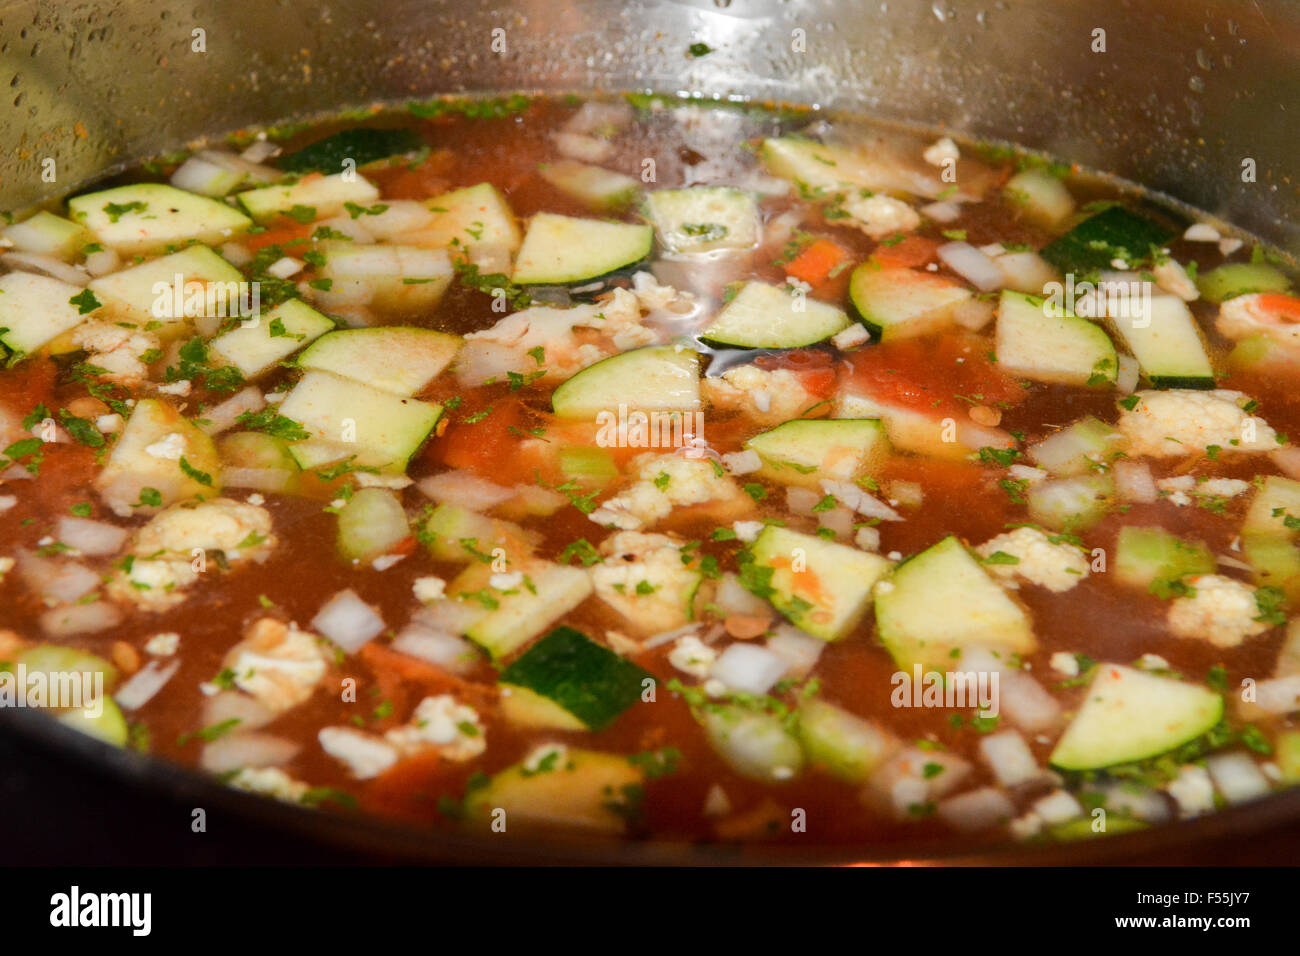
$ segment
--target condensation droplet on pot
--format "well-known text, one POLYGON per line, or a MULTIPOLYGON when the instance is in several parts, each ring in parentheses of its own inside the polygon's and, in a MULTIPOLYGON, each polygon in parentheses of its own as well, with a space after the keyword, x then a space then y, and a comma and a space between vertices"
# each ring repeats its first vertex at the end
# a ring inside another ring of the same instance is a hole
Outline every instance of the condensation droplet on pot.
POLYGON ((1197 63, 1202 69, 1208 72, 1212 70, 1213 65, 1209 55, 1203 48, 1197 48, 1195 55, 1197 63))
POLYGON ((1204 80, 1199 76, 1193 76, 1188 78, 1188 86, 1190 90, 1196 93, 1202 93, 1204 90, 1204 80))

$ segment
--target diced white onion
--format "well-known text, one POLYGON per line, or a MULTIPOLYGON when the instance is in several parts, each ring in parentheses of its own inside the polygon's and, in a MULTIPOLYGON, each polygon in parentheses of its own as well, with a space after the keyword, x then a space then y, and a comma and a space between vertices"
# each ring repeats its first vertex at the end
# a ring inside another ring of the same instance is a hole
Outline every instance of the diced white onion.
POLYGON ((447 503, 477 512, 486 511, 510 499, 515 493, 512 488, 502 486, 464 470, 455 470, 427 477, 418 482, 417 487, 428 497, 440 503, 447 503))
POLYGON ((982 757, 988 764, 1000 784, 1007 787, 1013 787, 1040 777, 1042 772, 1022 735, 1014 730, 1006 730, 984 737, 979 741, 979 750, 982 757))
POLYGON ((938 817, 957 830, 964 832, 980 831, 1000 825, 1014 816, 1015 808, 1010 798, 1002 791, 993 787, 984 787, 945 799, 937 804, 936 811, 938 817))
POLYGON ((62 604, 72 604, 92 591, 100 584, 100 576, 88 567, 75 562, 45 557, 26 551, 20 551, 17 555, 18 572, 29 587, 51 602, 62 604))
POLYGON ((277 155, 280 151, 280 147, 268 139, 257 139, 239 154, 238 158, 250 163, 260 163, 277 155))
POLYGON ((238 418, 245 413, 256 413, 265 408, 266 402, 260 390, 254 386, 248 386, 212 408, 205 410, 202 416, 204 423, 200 426, 207 435, 214 435, 235 426, 238 418))
POLYGON ((921 207, 919 211, 933 221, 944 223, 952 222, 961 217, 962 211, 959 204, 951 201, 939 200, 921 207))
POLYGON ((990 291, 1000 288, 1004 282, 1003 274, 997 263, 978 249, 966 242, 949 242, 936 250, 937 257, 956 273, 966 279, 982 291, 990 291))
POLYGON ((223 486, 229 488, 249 489, 263 492, 278 493, 285 491, 293 477, 293 473, 287 469, 274 468, 270 469, 238 467, 223 467, 222 476, 223 486))
POLYGON ((1130 782, 1109 784, 1101 790, 1105 795, 1105 806, 1108 812, 1118 812, 1136 819, 1154 823, 1166 822, 1173 816, 1169 803, 1162 792, 1146 787, 1137 786, 1130 782))
POLYGON ((710 676, 721 681, 733 690, 759 695, 764 694, 785 674, 789 667, 787 659, 764 647, 749 643, 737 642, 726 648, 711 667, 710 676))
POLYGON ((754 594, 742 585, 735 574, 727 573, 719 580, 713 601, 725 615, 758 616, 770 613, 770 608, 766 601, 754 594))
POLYGON ((1259 682, 1255 689, 1256 695, 1255 704, 1266 712, 1277 714, 1287 714, 1300 710, 1300 674, 1291 674, 1259 682))
POLYGON ((1041 294, 1046 284, 1056 280, 1057 272, 1038 253, 1031 251, 1005 253, 997 257, 994 263, 1002 274, 1004 286, 1014 290, 1037 295, 1041 294))
POLYGON ((385 626, 383 619, 350 588, 337 593, 324 604, 311 622, 312 628, 348 653, 354 653, 383 631, 385 626))
POLYGON ((293 759, 301 749, 298 744, 283 737, 257 732, 235 732, 219 738, 206 744, 200 758, 200 766, 209 773, 220 774, 246 767, 259 768, 284 765, 293 759))
POLYGON ((77 604, 54 608, 43 613, 40 618, 41 629, 48 636, 57 638, 101 631, 118 625, 122 619, 122 614, 115 604, 101 600, 86 604, 77 604))
POLYGON ((71 265, 49 255, 16 252, 10 252, 0 255, 0 262, 14 271, 33 272, 47 275, 79 287, 84 287, 90 281, 90 275, 81 267, 71 265))
POLYGON ((129 533, 127 529, 103 522, 69 516, 62 516, 56 528, 55 535, 58 540, 87 556, 99 556, 113 554, 120 550, 129 533))
POLYGON ((978 331, 988 324, 994 317, 996 308, 993 302, 976 299, 970 299, 958 305, 953 312, 953 320, 956 324, 972 331, 978 331))
POLYGON ((1242 751, 1213 754, 1206 759, 1206 767, 1215 786, 1228 803, 1245 802, 1267 794, 1271 789, 1267 779, 1259 768, 1253 757, 1242 751))
POLYGON ((111 249, 105 249, 87 254, 84 263, 84 268, 90 276, 97 277, 117 271, 121 264, 120 257, 116 251, 111 249))
POLYGON ((1057 724, 1061 717, 1062 712, 1060 703, 1033 678, 1021 671, 1008 669, 1002 672, 999 682, 999 704, 1001 712, 1015 726, 1028 733, 1038 733, 1049 729, 1057 724))
POLYGON ((181 665, 179 660, 164 664, 159 661, 151 661, 133 675, 119 688, 114 696, 116 701, 121 708, 129 711, 138 709, 150 701, 175 674, 181 665))
POLYGON ((1118 366, 1116 384, 1117 389, 1126 394, 1132 393, 1137 387, 1140 374, 1140 367, 1138 361, 1133 356, 1123 353, 1118 353, 1118 366))
POLYGON ((416 623, 411 623, 399 633, 390 646, 394 650, 428 662, 453 673, 466 673, 474 669, 479 655, 472 644, 460 637, 416 623))
POLYGON ((816 665, 826 647, 826 642, 811 636, 788 624, 777 625, 774 633, 766 641, 766 648, 787 663, 785 674, 800 680, 809 674, 816 665))
POLYGON ((1154 503, 1158 497, 1158 490, 1149 467, 1144 461, 1121 460, 1114 463, 1112 470, 1117 495, 1121 500, 1138 503, 1154 503))
POLYGON ((1043 820, 1050 825, 1064 823, 1084 815, 1084 809, 1075 797, 1065 790, 1056 790, 1034 802, 1031 809, 1043 820))
POLYGON ((225 690, 205 699, 203 725, 208 726, 224 723, 231 720, 239 720, 238 726, 241 731, 266 726, 276 715, 271 709, 252 696, 232 690, 225 690))
POLYGON ((1289 446, 1270 452, 1269 456, 1272 460, 1285 475, 1293 479, 1300 479, 1300 447, 1293 447, 1289 446))

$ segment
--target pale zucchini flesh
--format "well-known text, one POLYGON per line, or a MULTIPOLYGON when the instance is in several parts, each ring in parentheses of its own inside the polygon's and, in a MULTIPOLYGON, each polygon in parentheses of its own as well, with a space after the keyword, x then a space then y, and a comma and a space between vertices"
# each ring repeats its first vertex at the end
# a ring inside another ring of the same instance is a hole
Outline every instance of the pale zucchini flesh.
POLYGON ((1009 373, 1034 381, 1077 386, 1098 386, 1114 384, 1118 371, 1118 357, 1109 337, 1101 327, 1088 320, 1051 307, 1045 301, 1017 292, 1003 291, 999 302, 996 329, 996 354, 998 364, 1009 373))
POLYGON ((548 213, 538 213, 531 220, 516 259, 512 281, 521 285, 569 284, 596 278, 641 261, 650 253, 653 241, 653 230, 650 226, 570 217, 548 213))
POLYGON ((400 326, 382 327, 333 331, 317 340, 298 357, 297 364, 302 368, 331 372, 401 396, 411 396, 422 390, 449 365, 460 348, 461 340, 458 336, 423 328, 400 326))
POLYGON ((247 381, 271 370, 294 353, 335 328, 334 321, 297 299, 290 299, 247 323, 220 334, 208 343, 210 358, 234 366, 247 381))
POLYGON ((188 241, 218 244, 234 239, 252 225, 249 218, 225 203, 159 183, 139 183, 75 197, 67 202, 70 218, 90 230, 101 243, 121 253, 145 253, 188 241))
POLYGON ((850 320, 843 311, 831 305, 759 281, 750 281, 723 308, 699 337, 712 345, 746 348, 797 348, 811 345, 829 338, 849 326, 850 320))
POLYGON ((580 371, 556 388, 552 396, 552 407, 557 416, 567 419, 594 420, 604 414, 617 416, 620 405, 630 411, 684 413, 700 409, 699 354, 693 350, 671 346, 651 346, 614 355, 580 371))

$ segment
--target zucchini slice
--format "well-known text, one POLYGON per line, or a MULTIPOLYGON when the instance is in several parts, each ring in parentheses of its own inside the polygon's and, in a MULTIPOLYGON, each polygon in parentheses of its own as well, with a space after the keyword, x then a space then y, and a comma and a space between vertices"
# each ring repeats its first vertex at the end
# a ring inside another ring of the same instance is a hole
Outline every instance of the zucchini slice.
POLYGON ((1162 528, 1152 527, 1124 526, 1117 537, 1114 561, 1114 572, 1118 580, 1130 586, 1146 589, 1155 581, 1174 581, 1190 574, 1207 574, 1216 571, 1215 557, 1203 542, 1184 540, 1162 528))
POLYGON ((1043 169, 1030 168, 1013 175, 1005 184, 1003 195, 1019 212, 1026 220, 1048 228, 1056 227, 1070 217, 1075 208, 1075 202, 1065 185, 1060 179, 1043 169))
POLYGON ((963 416, 956 417, 954 441, 944 441, 947 432, 943 416, 930 414, 905 405, 888 403, 867 395, 842 394, 837 401, 832 415, 837 419, 880 419, 884 424, 889 441, 893 448, 942 459, 963 460, 983 447, 1005 448, 1015 444, 1007 432, 978 425, 963 416))
POLYGON ((776 526, 768 526, 749 547, 755 566, 772 569, 768 582, 754 592, 766 598, 795 625, 810 634, 828 642, 840 640, 860 622, 871 604, 872 587, 890 569, 891 563, 881 556, 776 526))
POLYGON ((237 327, 217 336, 208 343, 209 352, 213 359, 235 367, 247 381, 268 371, 302 347, 335 328, 335 322, 298 299, 289 299, 259 317, 257 324, 237 327))
POLYGON ((1124 451, 1126 440, 1116 429, 1092 416, 1088 416, 1030 446, 1027 450, 1028 456, 1039 466, 1058 476, 1085 474, 1095 470, 1100 465, 1109 465, 1117 455, 1124 451))
POLYGON ((241 431, 221 435, 217 441, 224 485, 228 488, 248 488, 267 492, 291 494, 297 493, 302 471, 283 440, 263 432, 241 431))
POLYGON ((1142 371, 1156 388, 1215 389, 1214 371, 1196 322, 1186 304, 1175 296, 1157 295, 1150 297, 1147 317, 1111 319, 1111 324, 1137 360, 1142 371))
POLYGON ((552 284, 569 284, 599 277, 640 261, 649 255, 653 242, 653 230, 651 226, 577 218, 540 212, 531 219, 516 261, 512 282, 519 285, 552 284))
POLYGON ((16 250, 33 254, 48 255, 67 261, 74 259, 91 239, 90 232, 82 225, 42 210, 22 222, 6 227, 0 234, 11 242, 16 250))
POLYGON ((1242 526, 1243 534, 1275 534, 1294 539, 1297 532, 1287 524, 1287 517, 1300 518, 1300 481, 1271 474, 1263 479, 1263 483, 1254 495, 1242 526))
POLYGON ((106 696, 91 707, 66 709, 58 713, 56 719, 64 725, 114 746, 122 747, 126 745, 129 735, 128 724, 120 708, 112 698, 106 696), (96 707, 100 708, 98 714, 90 713, 96 707))
POLYGON ((494 185, 484 183, 456 190, 431 199, 426 204, 436 218, 432 225, 420 231, 419 242, 439 247, 456 245, 467 248, 475 246, 498 247, 513 253, 520 248, 521 234, 515 216, 503 194, 494 185))
POLYGON ((761 474, 778 483, 817 488, 822 479, 851 480, 875 472, 889 455, 889 444, 883 423, 878 419, 844 419, 791 420, 746 441, 743 447, 758 453, 764 462, 761 474))
POLYGON ((1013 374, 1036 381, 1079 386, 1097 386, 1114 384, 1118 373, 1118 360, 1115 348, 1106 332, 1097 324, 1064 311, 1050 308, 1044 300, 1021 293, 1003 290, 999 300, 996 329, 996 352, 998 364, 1013 374))
POLYGON ((394 129, 354 128, 333 134, 277 159, 276 166, 285 171, 299 174, 308 172, 339 173, 344 171, 346 161, 350 160, 358 168, 386 158, 419 151, 426 144, 414 130, 398 128, 394 129))
POLYGON ((753 248, 759 241, 759 215, 757 202, 752 194, 730 187, 697 187, 656 191, 646 198, 646 214, 655 226, 662 247, 670 253, 683 254, 753 248))
MULTIPOLYGON (((610 725, 626 710, 639 701, 646 681, 653 679, 646 671, 571 627, 558 627, 534 644, 500 674, 500 683, 511 691, 504 699, 505 713, 510 716, 512 705, 533 703, 526 717, 545 721, 546 715, 533 698, 540 697, 571 720, 576 720, 580 729, 599 731, 610 725)), ((523 716, 515 706, 516 716, 523 716)))
POLYGON ((900 668, 910 672, 915 664, 927 670, 951 671, 961 664, 958 652, 965 647, 977 647, 999 652, 1026 654, 1035 650, 1036 642, 1027 613, 996 583, 956 537, 950 536, 898 566, 889 580, 890 585, 876 597, 876 618, 881 639, 900 668))
POLYGON ((319 338, 298 357, 297 364, 303 368, 331 372, 401 396, 410 396, 420 391, 449 365, 461 346, 461 337, 424 328, 395 326, 333 331, 319 338))
MULTIPOLYGON (((194 245, 180 251, 92 280, 87 286, 100 302, 119 319, 141 326, 162 323, 176 331, 182 328, 188 316, 177 313, 173 290, 179 275, 187 305, 190 288, 203 287, 204 309, 207 313, 206 296, 221 291, 224 295, 224 310, 227 316, 237 313, 245 278, 236 268, 207 246, 194 245), (167 286, 162 294, 154 290, 167 286)), ((214 296, 214 304, 221 304, 214 296)))
POLYGON ((215 498, 222 488, 221 462, 212 439, 165 401, 141 398, 135 405, 122 433, 95 481, 95 486, 112 510, 119 515, 131 515, 138 509, 146 513, 176 502, 196 497, 215 498), (148 452, 149 447, 173 436, 180 434, 184 448, 180 459, 157 457, 148 452), (156 507, 142 500, 144 489, 152 489, 158 494, 156 507))
POLYGON ((1223 697, 1203 687, 1116 664, 1099 664, 1087 692, 1086 700, 1058 742, 1049 759, 1056 768, 1075 771, 1098 769, 1157 756, 1199 737, 1222 720, 1224 706, 1223 697))
POLYGON ((972 299, 973 293, 968 289, 942 277, 919 270, 900 267, 884 267, 869 260, 855 268, 850 280, 850 298, 864 325, 883 342, 933 333, 948 328, 957 309, 972 299))
POLYGON ((707 740, 723 760, 741 776, 771 784, 792 780, 803 769, 804 756, 800 741, 782 719, 773 714, 734 704, 721 704, 705 709, 700 718, 707 740))
POLYGON ((693 350, 671 346, 650 346, 617 354, 593 364, 575 374, 554 390, 552 397, 553 412, 560 418, 594 420, 604 412, 616 415, 620 404, 633 411, 692 412, 700 408, 699 354, 693 350))
POLYGON ((171 245, 189 241, 217 244, 230 240, 253 224, 249 218, 225 203, 159 183, 139 183, 76 197, 67 201, 70 217, 93 232, 102 243, 118 252, 130 254, 150 252, 171 245))
POLYGON ((363 177, 341 173, 325 176, 308 176, 290 185, 271 185, 248 190, 237 195, 239 202, 253 219, 262 224, 292 210, 301 210, 304 219, 310 212, 311 219, 325 219, 343 213, 347 203, 366 205, 375 203, 380 197, 380 191, 363 177))
POLYGON ((450 589, 464 603, 479 614, 465 629, 465 635, 489 653, 493 661, 499 661, 518 650, 587 598, 592 592, 592 582, 584 569, 534 560, 519 567, 526 579, 517 587, 501 590, 491 586, 491 566, 480 562, 474 563, 454 579, 450 589))
POLYGON ((1112 260, 1121 259, 1131 268, 1151 260, 1153 247, 1160 248, 1174 236, 1170 230, 1121 206, 1111 206, 1082 221, 1065 234, 1040 250, 1040 256, 1064 274, 1072 273, 1078 278, 1089 272, 1112 269, 1112 260))
POLYGON ((449 286, 453 275, 452 262, 446 250, 407 245, 381 244, 356 244, 341 241, 322 244, 324 262, 318 271, 320 277, 329 281, 329 289, 320 297, 331 304, 372 305, 385 309, 411 312, 428 310, 436 306, 449 286))
POLYGON ((1241 295, 1256 293, 1286 292, 1292 284, 1286 275, 1274 267, 1265 263, 1246 262, 1225 264, 1207 272, 1197 279, 1197 288, 1205 299, 1216 304, 1241 295))
POLYGON ((746 348, 799 348, 825 340, 847 327, 851 322, 845 313, 832 305, 806 297, 794 297, 783 288, 756 281, 749 281, 739 292, 715 317, 711 325, 699 335, 702 340, 712 345, 746 348))
POLYGON ((896 741, 876 724, 828 702, 813 698, 801 703, 798 712, 798 733, 808 759, 835 777, 849 783, 862 784, 894 749, 896 741))
POLYGON ((468 546, 481 553, 489 553, 499 546, 526 540, 526 536, 521 528, 504 520, 487 516, 450 503, 441 503, 421 520, 419 538, 434 559, 465 564, 476 559, 468 546))
POLYGON ((633 799, 643 780, 643 773, 624 756, 558 746, 542 759, 523 762, 498 773, 484 786, 467 794, 465 804, 468 818, 483 827, 500 818, 507 828, 563 827, 614 834, 624 831, 633 799))
POLYGON ((293 388, 280 405, 279 413, 301 424, 314 437, 290 445, 290 451, 305 470, 355 456, 355 465, 402 471, 409 459, 430 434, 442 413, 442 405, 401 397, 324 371, 309 371, 293 388))
POLYGON ((605 212, 615 212, 627 208, 638 196, 642 187, 638 179, 601 167, 570 160, 562 160, 539 166, 539 173, 548 183, 594 210, 605 212))
POLYGON ((0 343, 17 354, 30 354, 83 322, 86 318, 70 300, 83 292, 78 287, 54 278, 25 272, 12 272, 0 277, 0 343))
POLYGON ((1032 518, 1046 527, 1067 532, 1081 532, 1096 524, 1108 512, 1115 497, 1114 479, 1108 474, 1082 474, 1039 482, 1032 485, 1027 494, 1028 511, 1032 518))
POLYGON ((401 542, 410 536, 410 526, 399 497, 390 489, 369 487, 358 490, 339 511, 337 518, 337 544, 340 555, 346 560, 367 562, 390 552, 401 542))

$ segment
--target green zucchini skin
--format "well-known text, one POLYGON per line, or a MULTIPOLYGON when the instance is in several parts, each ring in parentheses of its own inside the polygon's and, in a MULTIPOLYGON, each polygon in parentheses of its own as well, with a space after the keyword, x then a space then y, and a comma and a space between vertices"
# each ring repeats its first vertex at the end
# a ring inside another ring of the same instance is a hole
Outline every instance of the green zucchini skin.
POLYGON ((501 673, 499 682, 526 688, 552 701, 579 719, 589 730, 598 731, 608 726, 640 699, 645 680, 654 678, 640 667, 624 659, 571 627, 560 626, 542 638, 501 673))
POLYGON ((1171 240, 1174 234, 1163 226, 1120 206, 1112 206, 1084 220, 1068 232, 1040 250, 1040 256, 1063 273, 1081 274, 1110 268, 1112 258, 1125 258, 1129 265, 1149 260, 1151 247, 1159 247, 1171 240))
POLYGON ((358 168, 389 157, 419 151, 426 144, 418 134, 409 129, 386 129, 359 128, 342 131, 310 144, 297 151, 281 157, 276 162, 277 167, 287 172, 302 174, 310 172, 334 173, 342 171, 346 160, 352 160, 358 168))

